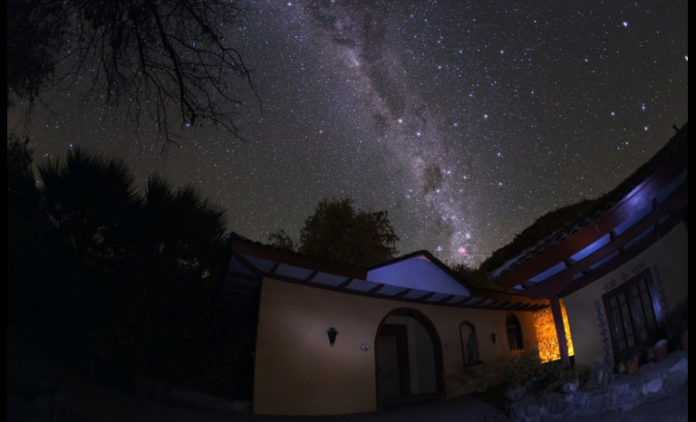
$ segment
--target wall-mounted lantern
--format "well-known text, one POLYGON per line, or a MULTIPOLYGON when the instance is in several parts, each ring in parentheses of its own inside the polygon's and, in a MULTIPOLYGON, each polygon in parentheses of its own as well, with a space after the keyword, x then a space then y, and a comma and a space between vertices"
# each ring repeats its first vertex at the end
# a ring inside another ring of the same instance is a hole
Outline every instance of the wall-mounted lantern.
POLYGON ((491 332, 490 337, 491 337, 491 341, 494 345, 496 342, 496 334, 492 332, 491 332))
POLYGON ((331 346, 333 347, 334 344, 337 336, 338 332, 334 327, 330 327, 327 332, 327 333, 329 340, 331 346))

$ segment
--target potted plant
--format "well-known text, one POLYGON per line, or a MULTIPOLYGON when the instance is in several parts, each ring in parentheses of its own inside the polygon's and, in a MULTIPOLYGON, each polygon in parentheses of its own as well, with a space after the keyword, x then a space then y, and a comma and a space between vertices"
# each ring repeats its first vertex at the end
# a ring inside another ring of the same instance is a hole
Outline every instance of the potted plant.
POLYGON ((688 301, 684 300, 672 309, 666 316, 664 320, 664 330, 669 342, 676 346, 680 346, 683 350, 688 351, 688 301))

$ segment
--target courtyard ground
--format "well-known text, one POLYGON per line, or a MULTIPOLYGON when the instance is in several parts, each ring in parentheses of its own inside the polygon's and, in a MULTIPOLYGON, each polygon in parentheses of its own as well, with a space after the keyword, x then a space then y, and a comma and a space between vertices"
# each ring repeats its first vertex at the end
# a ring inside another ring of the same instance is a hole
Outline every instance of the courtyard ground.
MULTIPOLYGON (((405 422, 448 422, 453 421, 509 422, 494 395, 468 395, 440 401, 408 406, 371 413, 350 415, 310 417, 257 416, 240 412, 217 412, 146 399, 100 385, 48 359, 8 332, 8 421, 60 421, 109 422, 113 421, 230 422, 405 422)), ((612 421, 651 422, 661 421, 684 422, 688 421, 688 386, 671 397, 661 401, 647 403, 626 412, 611 412, 587 417, 563 418, 563 422, 608 422, 612 421)))

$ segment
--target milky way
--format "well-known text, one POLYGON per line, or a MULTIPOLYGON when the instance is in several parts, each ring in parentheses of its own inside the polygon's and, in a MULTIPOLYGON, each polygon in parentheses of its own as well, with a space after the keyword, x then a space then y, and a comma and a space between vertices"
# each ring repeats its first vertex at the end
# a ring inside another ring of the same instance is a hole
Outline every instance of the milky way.
MULTIPOLYGON (((461 162, 454 159, 449 159, 438 125, 426 100, 416 91, 407 88, 417 83, 410 79, 397 51, 409 50, 401 40, 387 40, 387 28, 393 27, 398 23, 389 21, 388 7, 361 4, 337 5, 335 3, 323 6, 316 4, 308 8, 309 14, 335 46, 337 58, 341 58, 349 73, 356 79, 359 89, 365 95, 365 104, 374 114, 373 132, 387 145, 390 156, 401 168, 405 169, 408 183, 412 186, 405 195, 407 199, 416 198, 411 203, 417 209, 425 207, 433 214, 441 217, 437 228, 438 236, 447 240, 447 251, 455 251, 463 257, 468 253, 466 247, 469 223, 465 219, 465 210, 453 199, 465 190, 456 180, 462 169, 461 162)), ((444 249, 438 244, 435 251, 440 252, 444 249)))
MULTIPOLYGON (((182 130, 180 146, 161 155, 152 130, 144 129, 136 140, 111 110, 63 93, 52 104, 52 111, 37 107, 27 128, 9 130, 30 132, 37 158, 62 156, 67 149, 79 144, 89 150, 125 157, 141 183, 154 170, 176 184, 191 183, 227 211, 228 229, 263 242, 269 233, 282 228, 294 235, 322 197, 352 196, 358 208, 387 211, 400 238, 400 253, 426 248, 446 262, 463 262, 474 267, 543 214, 558 207, 606 193, 652 156, 687 119, 688 57, 686 1, 660 2, 453 1, 250 1, 246 18, 225 28, 249 67, 263 105, 260 109, 244 82, 232 80, 246 104, 238 109, 243 141, 210 127, 182 130)), ((15 111, 8 113, 8 123, 16 120, 15 111)))

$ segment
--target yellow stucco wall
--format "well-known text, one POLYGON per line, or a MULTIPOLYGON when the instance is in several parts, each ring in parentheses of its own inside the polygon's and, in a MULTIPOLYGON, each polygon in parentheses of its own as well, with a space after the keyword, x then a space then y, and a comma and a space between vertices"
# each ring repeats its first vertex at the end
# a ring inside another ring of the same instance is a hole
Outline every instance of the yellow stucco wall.
MULTIPOLYGON (((436 328, 442 344, 445 390, 448 397, 459 393, 446 379, 461 370, 463 363, 458 327, 465 319, 476 326, 479 346, 479 358, 484 361, 491 360, 510 354, 505 327, 505 316, 509 311, 470 309, 431 305, 370 297, 305 286, 267 278, 263 280, 257 337, 254 391, 254 413, 261 414, 307 415, 352 413, 373 411, 377 409, 374 343, 379 324, 388 313, 397 308, 415 309, 425 315, 436 328), (334 347, 330 346, 326 332, 331 327, 335 327, 338 334, 334 347), (491 344, 490 333, 496 333, 496 344, 491 344), (369 345, 369 351, 362 351, 359 346, 364 343, 369 345)), ((536 346, 532 312, 514 312, 521 322, 526 350, 536 346)))
POLYGON ((564 298, 570 326, 574 341, 575 361, 579 363, 590 364, 597 360, 608 358, 613 361, 606 315, 602 301, 602 295, 631 278, 645 269, 650 268, 655 286, 662 300, 666 300, 669 307, 688 297, 688 247, 687 230, 684 224, 680 223, 657 242, 628 262, 589 285, 564 298), (608 350, 606 350, 603 341, 603 332, 601 327, 605 328, 608 350))

